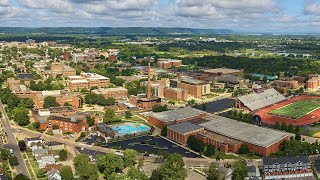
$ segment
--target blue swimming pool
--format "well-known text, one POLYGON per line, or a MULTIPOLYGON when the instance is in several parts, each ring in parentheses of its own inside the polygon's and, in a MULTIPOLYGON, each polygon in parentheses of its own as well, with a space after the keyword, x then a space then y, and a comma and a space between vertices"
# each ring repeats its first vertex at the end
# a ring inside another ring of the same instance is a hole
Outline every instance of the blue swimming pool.
POLYGON ((128 123, 130 122, 126 123, 111 125, 109 126, 110 128, 117 132, 117 136, 131 135, 136 134, 148 133, 150 131, 150 127, 147 126, 143 124, 139 123, 128 123))

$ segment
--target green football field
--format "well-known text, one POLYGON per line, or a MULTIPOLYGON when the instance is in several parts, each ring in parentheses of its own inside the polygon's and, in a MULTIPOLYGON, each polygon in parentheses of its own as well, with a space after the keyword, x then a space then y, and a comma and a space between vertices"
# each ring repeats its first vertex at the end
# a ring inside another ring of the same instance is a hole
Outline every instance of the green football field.
POLYGON ((320 104, 316 102, 310 102, 299 100, 288 105, 271 111, 272 114, 279 115, 287 116, 296 119, 298 119, 302 117, 319 108, 320 108, 320 104))

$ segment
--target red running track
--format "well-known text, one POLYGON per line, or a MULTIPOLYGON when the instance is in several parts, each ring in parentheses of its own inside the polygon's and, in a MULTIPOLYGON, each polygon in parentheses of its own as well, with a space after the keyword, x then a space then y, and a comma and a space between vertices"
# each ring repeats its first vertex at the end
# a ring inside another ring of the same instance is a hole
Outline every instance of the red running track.
POLYGON ((274 105, 267 107, 256 112, 255 114, 260 116, 263 123, 264 122, 265 123, 275 125, 277 121, 278 122, 280 123, 280 126, 284 121, 287 125, 292 124, 293 126, 302 125, 306 125, 311 124, 320 120, 320 109, 318 109, 306 115, 299 119, 293 119, 285 117, 277 117, 267 113, 282 107, 299 100, 312 99, 320 99, 320 96, 314 96, 302 95, 297 97, 284 101, 274 105))

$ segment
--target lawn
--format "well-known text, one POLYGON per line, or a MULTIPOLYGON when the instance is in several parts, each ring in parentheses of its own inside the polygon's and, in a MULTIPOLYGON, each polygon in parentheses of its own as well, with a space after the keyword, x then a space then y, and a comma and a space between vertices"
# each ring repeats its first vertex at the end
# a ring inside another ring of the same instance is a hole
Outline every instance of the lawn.
POLYGON ((315 102, 310 102, 299 100, 283 107, 271 111, 272 114, 286 116, 296 119, 298 119, 320 108, 320 104, 315 102))

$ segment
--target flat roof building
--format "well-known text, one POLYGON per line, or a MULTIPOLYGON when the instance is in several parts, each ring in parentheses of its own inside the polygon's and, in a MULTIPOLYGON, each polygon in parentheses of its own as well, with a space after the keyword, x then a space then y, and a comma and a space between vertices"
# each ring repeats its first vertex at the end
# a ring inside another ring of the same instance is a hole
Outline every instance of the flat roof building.
POLYGON ((238 97, 236 101, 236 107, 240 109, 247 109, 251 111, 255 111, 257 110, 273 104, 278 103, 287 99, 280 93, 273 88, 272 89, 268 89, 264 90, 261 92, 254 92, 251 94, 246 95, 238 97))
POLYGON ((114 88, 100 88, 92 90, 91 93, 99 95, 100 94, 101 94, 106 98, 110 98, 112 97, 116 99, 117 101, 123 99, 127 99, 128 95, 128 90, 125 88, 121 87, 118 87, 114 88))
POLYGON ((244 75, 244 70, 242 69, 238 70, 240 69, 236 69, 222 68, 215 68, 217 69, 212 69, 204 70, 205 73, 215 76, 227 75, 231 75, 242 76, 244 75))
POLYGON ((167 137, 181 144, 186 145, 187 140, 190 135, 194 135, 205 144, 211 144, 218 148, 226 153, 231 152, 236 154, 243 144, 246 144, 251 152, 265 156, 267 156, 280 150, 283 142, 289 139, 289 137, 286 133, 241 122, 220 116, 209 114, 203 119, 199 119, 191 118, 186 121, 182 122, 172 121, 178 124, 172 124, 167 127, 167 137))
POLYGON ((153 113, 148 119, 149 123, 160 128, 163 128, 164 126, 172 124, 189 120, 199 118, 205 117, 206 116, 206 112, 194 108, 188 107, 184 107, 186 108, 181 108, 173 110, 166 111, 158 113, 153 113))

